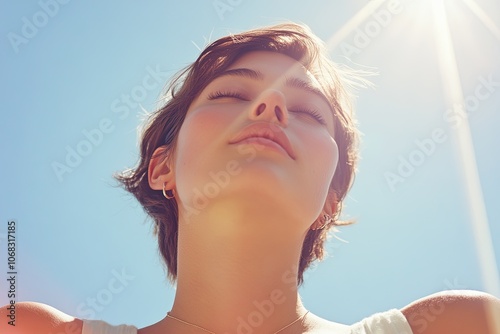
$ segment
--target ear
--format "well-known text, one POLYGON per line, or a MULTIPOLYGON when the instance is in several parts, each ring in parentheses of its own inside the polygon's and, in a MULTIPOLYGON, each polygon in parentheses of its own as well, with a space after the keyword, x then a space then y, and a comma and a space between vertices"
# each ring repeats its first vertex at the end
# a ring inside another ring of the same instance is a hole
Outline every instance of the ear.
POLYGON ((166 184, 165 189, 173 189, 175 186, 175 176, 173 168, 171 168, 170 164, 172 159, 171 158, 166 151, 166 147, 162 146, 157 148, 154 152, 150 160, 148 168, 148 182, 151 189, 156 190, 162 190, 165 182, 166 184))
POLYGON ((322 229, 324 225, 324 222, 323 215, 326 214, 332 217, 336 214, 338 207, 338 201, 337 196, 334 190, 329 189, 326 200, 324 206, 324 207, 320 215, 313 223, 309 228, 313 230, 322 229))
POLYGON ((338 208, 338 199, 337 195, 335 191, 331 189, 329 189, 325 203, 323 212, 333 217, 336 213, 338 208))

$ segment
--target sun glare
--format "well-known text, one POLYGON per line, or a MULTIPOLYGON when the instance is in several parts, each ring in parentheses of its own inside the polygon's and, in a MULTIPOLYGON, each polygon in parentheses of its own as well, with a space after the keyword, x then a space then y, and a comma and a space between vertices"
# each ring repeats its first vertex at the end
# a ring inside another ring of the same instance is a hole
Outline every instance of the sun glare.
MULTIPOLYGON (((491 235, 477 167, 473 143, 468 120, 465 118, 461 125, 452 130, 459 161, 457 165, 461 167, 462 179, 465 185, 465 196, 467 200, 471 226, 474 236, 479 266, 486 291, 496 296, 500 295, 499 277, 491 235)), ((435 22, 435 39, 438 57, 438 63, 441 73, 446 102, 450 107, 457 104, 464 105, 464 97, 454 49, 448 24, 444 1, 434 1, 433 6, 433 11, 435 22)))
MULTIPOLYGON (((500 296, 500 280, 485 206, 476 161, 472 138, 468 120, 464 120, 460 126, 450 130, 457 153, 458 165, 461 173, 465 191, 465 197, 468 204, 469 219, 474 238, 483 283, 486 291, 496 296, 500 296)), ((444 99, 448 106, 464 105, 464 95, 460 75, 450 31, 446 8, 459 5, 456 1, 436 0, 421 0, 411 5, 420 6, 425 6, 425 10, 432 16, 434 24, 433 35, 429 38, 434 38, 437 52, 437 61, 443 84, 444 99)), ((370 16, 376 15, 385 0, 376 0, 368 3, 347 22, 328 40, 327 45, 330 51, 337 48, 350 34, 360 28, 370 16)), ((481 7, 473 0, 463 0, 465 6, 463 8, 467 13, 467 9, 480 20, 485 27, 500 41, 500 29, 481 7)), ((408 9, 405 15, 411 18, 411 13, 408 9)), ((403 1, 403 6, 409 6, 408 1, 403 1)))
POLYGON ((500 29, 495 23, 477 3, 473 0, 463 0, 463 1, 468 7, 477 17, 486 27, 496 38, 496 39, 500 41, 500 29))
POLYGON ((374 0, 370 1, 360 10, 347 22, 331 37, 329 39, 326 44, 327 44, 328 50, 332 50, 336 48, 351 32, 359 26, 381 6, 386 0, 374 0))

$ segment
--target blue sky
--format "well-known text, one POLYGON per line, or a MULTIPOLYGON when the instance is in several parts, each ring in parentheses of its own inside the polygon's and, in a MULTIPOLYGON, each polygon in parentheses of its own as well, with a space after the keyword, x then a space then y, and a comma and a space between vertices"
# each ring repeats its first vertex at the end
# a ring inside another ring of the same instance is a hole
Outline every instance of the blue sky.
MULTIPOLYGON (((494 292, 481 273, 481 260, 491 253, 498 269, 500 256, 500 209, 498 203, 500 159, 498 154, 500 114, 500 31, 480 14, 486 14, 492 22, 500 22, 500 3, 494 0, 444 1, 460 80, 453 80, 443 72, 438 37, 430 0, 372 1, 223 1, 226 11, 216 11, 216 1, 66 1, 43 1, 1 2, 2 101, 0 227, 1 267, 7 272, 5 235, 9 219, 17 220, 18 299, 45 302, 69 314, 103 319, 112 323, 131 323, 141 328, 158 320, 170 309, 175 290, 167 283, 150 225, 139 205, 113 182, 112 174, 134 164, 137 157, 137 128, 144 110, 151 111, 167 78, 194 60, 204 44, 226 34, 288 20, 306 23, 322 39, 329 42, 332 59, 357 68, 368 68, 380 73, 371 79, 376 87, 359 91, 356 107, 363 138, 358 176, 344 208, 344 216, 357 219, 357 224, 342 228, 338 235, 349 243, 333 239, 328 245, 330 257, 308 272, 300 294, 310 311, 335 322, 352 323, 375 312, 402 307, 416 299, 441 290, 463 288, 494 292), (466 156, 478 173, 480 196, 468 185, 457 135, 469 127, 474 156, 466 156), (471 194, 487 214, 491 236, 475 240, 471 212, 471 194), (346 30, 341 29, 367 5, 376 10, 346 30), (466 107, 450 99, 450 91, 458 82, 466 107), (487 244, 493 244, 492 253, 478 251, 487 244), (346 31, 339 41, 338 31, 346 31)), ((2 283, 0 305, 9 302, 2 283)))

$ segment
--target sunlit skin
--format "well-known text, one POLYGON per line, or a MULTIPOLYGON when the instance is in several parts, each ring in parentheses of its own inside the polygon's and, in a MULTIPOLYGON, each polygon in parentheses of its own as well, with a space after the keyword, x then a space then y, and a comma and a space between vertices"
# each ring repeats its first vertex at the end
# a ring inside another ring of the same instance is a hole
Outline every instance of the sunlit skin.
MULTIPOLYGON (((261 74, 260 78, 238 75, 224 75, 213 80, 191 104, 180 132, 175 153, 168 166, 153 160, 150 166, 150 185, 155 189, 161 189, 165 181, 167 189, 174 189, 179 208, 178 282, 171 314, 219 333, 236 332, 239 316, 246 320, 248 315, 257 310, 254 302, 269 300, 273 290, 281 296, 279 304, 275 304, 273 314, 257 329, 259 333, 271 333, 290 323, 306 312, 298 296, 296 279, 301 248, 306 232, 322 213, 331 212, 332 207, 326 206, 328 191, 338 160, 338 149, 333 137, 333 113, 323 97, 306 89, 294 86, 291 82, 303 81, 314 87, 319 86, 305 68, 288 56, 270 52, 251 52, 241 58, 228 69, 249 69, 261 74), (252 140, 230 144, 231 140, 249 126, 267 127, 276 132, 281 131, 288 139, 293 153, 252 140), (227 170, 228 161, 232 161, 238 172, 220 187, 217 194, 201 206, 196 196, 207 184, 215 182, 209 174, 227 170), (308 114, 312 109, 316 115, 308 114)), ((187 328, 171 319, 167 318, 156 325, 163 330, 187 328)), ((315 316, 307 315, 305 325, 298 323, 289 330, 304 330, 319 322, 315 316)), ((142 330, 142 334, 155 332, 152 328, 142 330)))
MULTIPOLYGON (((165 187, 174 193, 179 209, 178 277, 175 298, 171 311, 174 316, 217 333, 243 333, 266 334, 273 333, 307 313, 297 291, 297 269, 303 239, 308 230, 318 226, 316 219, 324 213, 332 213, 335 209, 334 199, 328 191, 338 160, 338 149, 333 137, 334 115, 318 90, 319 86, 312 76, 296 61, 284 55, 270 52, 251 52, 243 56, 230 67, 227 73, 213 80, 191 104, 179 134, 178 144, 169 159, 153 158, 150 163, 148 175, 151 188, 160 191, 165 187), (263 322, 245 329, 240 328, 241 320, 248 325, 252 314, 259 314, 263 322), (239 142, 242 136, 250 133, 253 137, 239 142), (252 138, 260 135, 270 140, 252 138)), ((433 293, 400 309, 415 334, 457 333, 499 333, 492 325, 500 312, 500 300, 488 294, 470 290, 433 293)), ((16 306, 17 326, 9 326, 6 321, 0 322, 0 331, 13 334, 82 333, 83 321, 44 304, 33 302, 18 302, 16 306)), ((279 334, 351 334, 350 326, 331 322, 310 313, 304 318, 279 334)), ((154 324, 138 330, 138 334, 161 334, 172 333, 195 334, 207 332, 166 317, 154 324)), ((0 317, 6 320, 10 313, 5 305, 0 310, 0 317)), ((140 313, 148 312, 148 305, 134 305, 140 313)), ((355 296, 362 301, 365 296, 355 296)))

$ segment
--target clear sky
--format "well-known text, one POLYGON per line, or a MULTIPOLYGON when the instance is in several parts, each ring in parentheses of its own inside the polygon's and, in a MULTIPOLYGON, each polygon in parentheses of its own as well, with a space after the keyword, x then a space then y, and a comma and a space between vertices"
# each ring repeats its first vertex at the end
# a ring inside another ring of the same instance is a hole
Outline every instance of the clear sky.
MULTIPOLYGON (((7 276, 6 236, 9 219, 17 222, 17 300, 42 301, 74 316, 103 319, 114 324, 127 323, 142 327, 161 319, 170 308, 175 291, 166 280, 150 224, 140 206, 113 182, 112 174, 134 164, 137 157, 137 129, 143 112, 154 110, 155 101, 168 77, 195 59, 203 46, 225 34, 289 20, 304 23, 330 45, 331 57, 339 63, 380 73, 371 79, 376 87, 359 91, 356 108, 363 139, 361 148, 362 158, 354 186, 345 205, 344 216, 358 220, 337 234, 348 243, 333 239, 328 245, 330 257, 308 272, 300 294, 309 310, 327 319, 349 324, 376 312, 401 307, 418 298, 445 289, 474 289, 498 293, 498 281, 494 280, 500 257, 499 153, 500 95, 500 28, 500 2, 496 0, 444 1, 450 34, 443 30, 444 15, 434 16, 432 0, 266 1, 262 0, 178 1, 1 1, 1 86, 0 267, 7 276), (487 226, 491 233, 475 234, 473 226, 487 226)), ((9 302, 2 278, 0 304, 9 302)))

